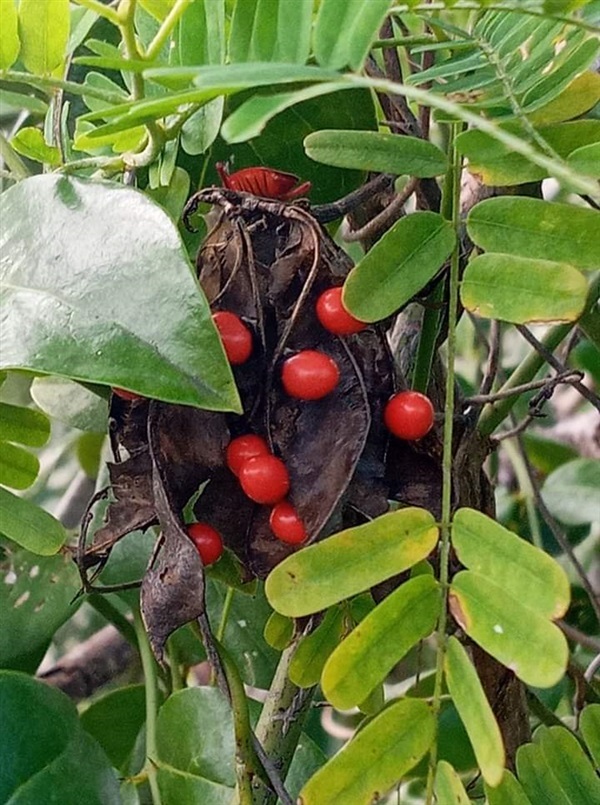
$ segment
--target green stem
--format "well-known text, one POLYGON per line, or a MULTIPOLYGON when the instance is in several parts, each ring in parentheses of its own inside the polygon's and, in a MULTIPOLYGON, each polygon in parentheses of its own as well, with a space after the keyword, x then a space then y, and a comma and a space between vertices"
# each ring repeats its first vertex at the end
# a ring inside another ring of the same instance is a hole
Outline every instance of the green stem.
POLYGON ((153 805, 161 805, 161 799, 156 776, 156 768, 153 761, 158 757, 156 738, 156 723, 158 708, 158 694, 156 666, 139 609, 134 608, 134 627, 141 659, 145 683, 146 725, 146 770, 151 792, 153 805))
MULTIPOLYGON (((142 60, 145 58, 145 54, 141 53, 136 40, 135 27, 135 14, 136 0, 120 0, 118 8, 119 29, 121 34, 123 44, 126 58, 133 61, 142 60)), ((137 72, 132 72, 132 96, 133 100, 139 100, 144 97, 144 80, 141 74, 137 72)))
POLYGON ((0 156, 11 171, 12 177, 16 180, 21 180, 27 178, 30 174, 25 164, 14 150, 7 139, 0 130, 0 156))
POLYGON ((162 23, 153 40, 148 46, 146 50, 145 58, 150 61, 157 57, 160 51, 176 25, 185 12, 187 8, 194 0, 176 0, 176 1, 162 23))
POLYGON ((228 586, 224 602, 220 620, 216 635, 215 634, 216 639, 220 644, 223 640, 226 626, 234 596, 234 588, 228 586))
POLYGON ((112 92, 73 82, 50 77, 35 76, 28 73, 16 71, 6 71, 0 73, 1 80, 11 83, 25 84, 32 88, 41 90, 49 94, 56 89, 63 89, 64 91, 73 95, 86 96, 107 102, 111 104, 121 104, 124 100, 123 95, 118 93, 112 92))
POLYGON ((437 760, 438 726, 442 692, 444 661, 447 643, 446 632, 449 579, 450 529, 452 510, 453 434, 455 399, 455 368, 457 311, 458 301, 460 243, 459 234, 461 159, 455 148, 455 139, 460 130, 459 126, 455 125, 452 132, 451 159, 453 174, 452 195, 452 213, 451 217, 457 237, 455 247, 451 257, 449 285, 446 388, 442 468, 443 483, 442 492, 441 535, 439 562, 439 579, 442 593, 437 630, 437 650, 435 680, 432 704, 432 710, 436 725, 436 734, 430 752, 426 794, 427 805, 433 803, 434 783, 437 760))
POLYGON ((543 550, 543 543, 541 530, 535 503, 535 498, 533 488, 528 474, 518 449, 512 439, 508 438, 503 441, 503 446, 514 470, 519 488, 525 502, 528 523, 533 543, 537 547, 543 550))
POLYGON ((119 14, 112 8, 103 4, 100 0, 73 0, 76 4, 94 12, 108 20, 115 25, 119 25, 119 14))
MULTIPOLYGON (((483 435, 488 436, 501 424, 508 415, 519 397, 515 396, 502 399, 495 403, 486 405, 483 410, 477 427, 483 435)), ((508 381, 498 390, 504 392, 522 384, 530 382, 545 363, 544 358, 534 349, 513 373, 508 381)), ((548 351, 554 351, 575 326, 577 322, 571 322, 553 327, 547 332, 541 342, 548 351)), ((591 282, 584 319, 597 300, 600 294, 600 272, 598 272, 591 282)))
POLYGON ((104 618, 115 627, 128 642, 134 647, 138 647, 138 640, 136 630, 123 614, 111 603, 105 595, 97 594, 92 594, 87 597, 87 602, 104 618))

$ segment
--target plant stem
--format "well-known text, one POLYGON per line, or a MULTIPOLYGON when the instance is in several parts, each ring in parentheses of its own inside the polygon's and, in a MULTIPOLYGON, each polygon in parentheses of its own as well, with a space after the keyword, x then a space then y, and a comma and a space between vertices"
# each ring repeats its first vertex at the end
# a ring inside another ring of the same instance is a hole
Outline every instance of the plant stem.
MULTIPOLYGON (((509 397, 494 404, 485 406, 481 415, 478 426, 481 434, 489 436, 507 416, 518 398, 514 397, 509 397)), ((517 386, 530 382, 545 363, 543 356, 534 350, 527 357, 513 373, 510 378, 499 391, 505 392, 517 386)), ((555 350, 577 323, 571 322, 564 324, 558 325, 550 329, 541 341, 544 347, 549 351, 555 350)), ((600 293, 600 272, 591 281, 586 311, 583 316, 584 320, 588 312, 596 302, 600 293)))
POLYGON ((158 707, 158 695, 156 665, 148 640, 139 608, 135 607, 134 612, 134 627, 141 659, 145 683, 146 727, 146 770, 151 791, 153 805, 161 805, 161 799, 156 776, 154 761, 157 757, 156 730, 156 722, 158 707))
POLYGON ((220 621, 215 637, 218 642, 222 643, 228 618, 233 600, 234 592, 234 588, 229 586, 228 586, 223 605, 220 621))
POLYGON ((94 12, 108 20, 115 25, 119 25, 119 15, 114 9, 104 4, 98 0, 73 0, 76 4, 94 12))
POLYGON ((127 641, 134 647, 138 647, 138 637, 135 629, 127 618, 108 600, 106 596, 98 594, 92 594, 87 597, 87 602, 103 617, 116 628, 127 641))
POLYGON ((459 125, 453 125, 451 151, 452 178, 452 213, 451 217, 457 237, 455 247, 451 257, 449 285, 447 355, 446 389, 442 468, 443 485, 442 490, 441 536, 439 560, 439 580, 442 592, 437 631, 437 650, 435 680, 432 704, 432 711, 435 721, 436 734, 430 752, 426 794, 427 805, 433 803, 435 773, 437 761, 438 725, 441 702, 445 653, 447 644, 446 631, 449 582, 450 526, 452 511, 453 434, 455 399, 455 376, 454 365, 456 350, 456 334, 459 276, 460 239, 458 235, 460 208, 460 185, 461 159, 455 148, 455 139, 460 130, 459 125))
POLYGON ((148 46, 146 50, 145 58, 150 61, 157 57, 173 29, 177 24, 189 5, 194 1, 192 0, 176 0, 176 1, 160 26, 152 41, 148 46))

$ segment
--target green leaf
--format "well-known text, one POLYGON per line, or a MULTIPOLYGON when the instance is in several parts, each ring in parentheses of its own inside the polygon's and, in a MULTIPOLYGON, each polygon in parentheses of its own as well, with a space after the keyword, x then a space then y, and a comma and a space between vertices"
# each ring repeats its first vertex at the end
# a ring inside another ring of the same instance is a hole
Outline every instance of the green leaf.
POLYGON ((527 684, 542 688, 551 687, 561 679, 565 671, 568 659, 568 645, 562 632, 545 618, 524 606, 487 578, 471 571, 461 571, 451 580, 450 605, 453 617, 472 639, 527 684))
POLYGON ((598 497, 600 493, 600 464, 598 460, 581 458, 564 464, 548 476, 542 488, 542 498, 553 515, 563 522, 569 525, 578 525, 593 522, 598 519, 598 497))
POLYGON ((341 78, 336 71, 315 66, 273 62, 251 62, 223 65, 213 65, 145 68, 143 76, 164 85, 177 88, 192 83, 213 97, 255 87, 289 83, 317 81, 331 81, 341 78))
POLYGON ((509 770, 505 770, 500 786, 492 787, 485 783, 485 789, 488 805, 533 805, 525 793, 520 784, 509 770))
POLYGON ((428 705, 419 700, 404 699, 393 703, 386 708, 353 737, 351 741, 310 779, 299 794, 303 805, 339 805, 344 802, 356 805, 369 805, 376 797, 380 797, 408 772, 428 750, 433 740, 435 727, 434 720, 428 705))
POLYGON ((428 555, 438 542, 438 531, 433 516, 424 509, 410 507, 383 515, 363 525, 348 529, 310 546, 288 557, 271 572, 265 584, 267 597, 274 608, 284 615, 299 617, 317 612, 365 590, 409 568, 428 555))
POLYGON ((31 397, 38 406, 50 417, 80 430, 101 433, 106 432, 108 421, 108 400, 80 384, 65 378, 49 376, 34 378, 30 390, 31 397))
POLYGON ((228 143, 236 143, 243 142, 260 135, 269 121, 281 112, 302 102, 339 91, 352 89, 350 85, 342 81, 313 84, 300 90, 272 95, 254 95, 231 114, 224 123, 221 134, 228 143))
POLYGON ((284 616, 277 612, 273 612, 269 617, 265 625, 264 632, 264 639, 270 646, 278 651, 283 651, 290 644, 294 634, 294 623, 293 619, 284 616))
POLYGON ((50 435, 50 422, 45 415, 32 409, 0 402, 0 439, 14 442, 35 447, 41 447, 46 443, 50 435))
POLYGON ((15 0, 0 0, 0 17, 2 20, 2 29, 0 33, 0 70, 6 70, 10 68, 16 60, 19 54, 20 48, 20 43, 18 31, 18 21, 17 8, 15 4, 15 0))
MULTIPOLYGON (((479 175, 485 185, 515 185, 541 180, 549 175, 546 169, 530 161, 524 156, 513 151, 499 140, 480 130, 473 129, 460 134, 455 141, 457 150, 469 160, 469 172, 479 175)), ((540 127, 537 132, 560 157, 566 158, 577 149, 600 140, 600 120, 581 120, 540 127)), ((517 123, 509 123, 499 126, 500 130, 517 135, 526 140, 529 138, 517 123)))
POLYGON ((3 628, 0 632, 0 667, 34 673, 42 659, 57 629, 76 613, 82 599, 73 600, 80 588, 80 578, 72 558, 66 554, 40 557, 5 542, 3 558, 0 562, 0 608, 3 628))
POLYGON ((234 761, 236 752, 231 707, 221 692, 213 687, 196 687, 179 691, 170 696, 160 710, 157 722, 157 757, 154 761, 158 769, 158 784, 164 802, 198 805, 209 803, 216 805, 233 805, 235 780, 234 761))
MULTIPOLYGON (((66 533, 62 525, 50 514, 24 498, 18 497, 0 486, 0 532, 29 551, 40 555, 47 556, 56 553, 64 543, 66 539, 66 533)), ((3 445, 3 450, 9 445, 3 445)))
MULTIPOLYGON (((49 106, 43 100, 33 95, 12 92, 5 89, 0 89, 0 109, 4 110, 8 109, 18 112, 25 109, 36 115, 45 115, 49 106)), ((0 0, 0 3, 5 2, 13 2, 13 0, 0 0)))
POLYGON ((0 778, 0 801, 18 805, 32 805, 49 801, 49 794, 55 802, 88 804, 119 805, 120 801, 118 781, 106 756, 95 741, 81 729, 75 706, 63 693, 25 675, 10 671, 0 671, 0 707, 3 717, 3 728, 0 734, 0 753, 3 759, 3 772, 0 778))
POLYGON ((596 210, 564 204, 554 203, 532 198, 504 196, 485 200, 472 207, 467 220, 467 231, 474 243, 489 252, 502 252, 518 256, 543 260, 551 255, 553 261, 566 263, 584 269, 597 269, 600 251, 600 213, 596 210))
POLYGON ((468 734, 484 780, 491 786, 497 786, 501 781, 504 770, 505 754, 501 733, 476 671, 468 657, 466 651, 455 637, 449 637, 445 659, 445 676, 449 692, 468 734))
POLYGON ((11 144, 15 151, 24 156, 35 161, 47 164, 54 167, 61 163, 60 151, 57 147, 48 145, 41 130, 33 127, 24 127, 18 131, 12 139, 11 144))
POLYGON ((576 78, 555 98, 546 105, 527 116, 534 125, 545 125, 572 119, 590 110, 600 99, 600 76, 591 70, 587 70, 576 78))
POLYGON ((21 41, 21 59, 27 70, 36 75, 49 75, 62 65, 66 55, 70 24, 69 0, 20 0, 19 9, 19 30, 21 41))
POLYGON ((569 154, 567 161, 572 168, 580 173, 586 174, 600 179, 600 143, 594 143, 580 148, 579 148, 569 154))
POLYGON ((106 753, 114 767, 124 772, 127 772, 127 764, 134 748, 138 735, 146 720, 145 701, 145 689, 143 685, 132 685, 115 689, 95 701, 81 714, 81 725, 100 745, 106 753), (118 723, 118 729, 114 728, 118 723))
POLYGON ((395 135, 379 132, 331 130, 323 130, 309 135, 304 141, 306 153, 316 161, 339 167, 421 177, 431 177, 442 174, 447 170, 447 160, 445 154, 438 147, 426 140, 408 136, 399 137, 395 135))
POLYGON ((302 639, 295 652, 290 663, 288 675, 292 682, 302 688, 312 687, 318 683, 325 664, 335 647, 340 643, 344 630, 344 613, 342 609, 336 606, 328 610, 323 620, 313 632, 302 639))
POLYGON ((84 381, 122 387, 148 397, 215 410, 239 410, 239 402, 231 371, 212 321, 207 302, 193 274, 177 232, 167 215, 139 192, 117 185, 42 175, 21 182, 1 195, 4 250, 2 307, 6 311, 0 347, 0 360, 4 367, 18 367, 84 381))
POLYGON ((398 310, 413 298, 439 271, 454 247, 455 235, 451 223, 443 219, 441 215, 431 212, 416 212, 397 221, 374 246, 350 273, 344 286, 343 304, 358 318, 364 321, 373 322, 384 318, 398 310))
POLYGON ((542 802, 550 804, 567 802, 571 805, 589 805, 600 800, 600 781, 577 739, 564 727, 549 727, 542 726, 536 731, 533 743, 521 746, 517 752, 516 765, 519 779, 531 801, 535 803, 542 802))
POLYGON ((334 707, 341 710, 348 709, 361 703, 372 690, 383 681, 392 669, 411 648, 433 631, 439 614, 440 596, 438 583, 431 576, 420 576, 406 582, 388 596, 369 614, 364 618, 330 656, 324 668, 321 682, 324 694, 334 707))
POLYGON ((19 446, 6 442, 0 442, 0 483, 15 489, 26 489, 33 484, 37 477, 39 470, 39 461, 37 457, 19 446))
POLYGON ((543 551, 529 543, 484 514, 469 508, 461 508, 454 515, 452 527, 452 544, 459 560, 465 567, 491 580, 522 605, 547 618, 556 619, 565 614, 570 602, 570 587, 568 579, 562 567, 543 551))
POLYGON ((461 300, 465 308, 476 315, 521 324, 525 323, 575 321, 584 310, 588 291, 586 279, 577 269, 568 264, 528 258, 490 252, 476 257, 469 262, 464 274, 460 291, 461 300))
POLYGON ((186 153, 193 155, 204 153, 212 144, 218 135, 222 120, 224 105, 224 98, 218 97, 200 107, 184 124, 181 131, 181 144, 186 153))
POLYGON ((313 49, 318 63, 336 70, 348 66, 354 70, 360 69, 364 61, 391 4, 391 0, 369 0, 368 4, 361 0, 321 0, 318 11, 313 34, 313 49))
POLYGON ((88 477, 93 479, 97 478, 100 468, 101 458, 106 436, 104 433, 90 432, 84 432, 78 437, 76 445, 76 451, 77 459, 81 467, 88 477))
POLYGON ((556 97, 579 75, 591 65, 597 55, 600 45, 596 38, 589 38, 583 42, 569 55, 569 59, 552 72, 543 76, 524 96, 522 100, 522 107, 525 112, 530 112, 541 108, 556 97))
POLYGON ((446 805, 469 805, 470 800, 459 776, 451 765, 445 761, 440 761, 437 765, 434 789, 437 802, 446 805))
POLYGON ((236 4, 233 15, 229 44, 229 54, 232 62, 241 62, 274 61, 304 64, 309 55, 313 0, 297 0, 293 3, 283 0, 246 0, 236 4))
POLYGON ((589 704, 582 712, 580 718, 580 729, 592 758, 598 767, 600 767, 600 704, 589 704))

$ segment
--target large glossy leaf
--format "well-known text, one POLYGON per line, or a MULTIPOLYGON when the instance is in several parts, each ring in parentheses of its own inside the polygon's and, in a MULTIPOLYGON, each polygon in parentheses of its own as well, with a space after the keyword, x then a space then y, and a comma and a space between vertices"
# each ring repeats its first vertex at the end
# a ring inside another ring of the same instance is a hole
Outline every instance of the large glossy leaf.
POLYGON ((596 210, 564 204, 554 203, 532 198, 504 196, 485 200, 472 207, 467 220, 467 230, 473 242, 487 251, 507 253, 518 256, 543 260, 551 257, 553 261, 562 262, 582 268, 597 269, 600 265, 600 213, 596 210))
POLYGON ((505 756, 501 733, 476 671, 468 657, 465 650, 455 637, 449 637, 445 659, 445 676, 449 692, 467 731, 484 780, 492 786, 498 785, 502 779, 505 756))
POLYGON ((192 273, 177 232, 167 215, 140 193, 121 186, 43 174, 20 183, 1 196, 3 228, 2 306, 4 318, 0 348, 0 361, 4 367, 19 367, 91 382, 124 387, 150 397, 217 410, 240 410, 233 379, 204 297, 192 273))
POLYGON ((586 302, 588 287, 585 277, 575 268, 568 264, 513 256, 509 254, 487 253, 471 259, 465 271, 460 290, 461 300, 466 309, 481 316, 516 323, 575 321, 583 311, 586 302))
POLYGON ((355 735, 347 745, 313 776, 301 791, 300 798, 303 805, 338 805, 343 802, 355 805, 369 805, 376 797, 380 797, 407 773, 429 749, 434 736, 434 720, 428 705, 419 700, 406 699, 391 704, 355 735))
POLYGON ((29 72, 39 75, 47 75, 59 67, 65 58, 69 33, 70 21, 69 0, 21 0, 19 7, 19 30, 21 41, 21 59, 29 72))
POLYGON ((535 805, 529 800, 522 787, 511 772, 506 770, 499 786, 495 787, 491 787, 486 782, 485 789, 488 805, 535 805))
POLYGON ((320 611, 344 599, 361 592, 411 567, 430 553, 437 543, 438 531, 433 516, 423 509, 411 507, 383 515, 363 525, 343 531, 288 557, 271 572, 265 584, 267 597, 274 608, 282 614, 298 617, 320 611))
POLYGON ((146 719, 145 700, 145 689, 143 685, 131 685, 116 689, 94 701, 81 715, 81 723, 84 729, 96 739, 108 756, 113 766, 123 771, 127 771, 127 763, 133 750, 140 731, 146 719))
POLYGON ((80 601, 74 603, 73 600, 80 587, 80 580, 74 563, 69 556, 38 557, 27 551, 17 549, 13 546, 5 545, 3 558, 0 562, 0 610, 2 614, 2 628, 0 632, 0 667, 33 673, 39 664, 56 630, 77 611, 80 601))
POLYGON ((393 225, 349 274, 344 287, 344 303, 355 316, 364 321, 373 322, 384 318, 396 311, 412 299, 440 270, 455 245, 455 235, 451 224, 440 215, 432 212, 418 212, 402 218, 393 225))
POLYGON ((200 687, 181 690, 169 697, 159 712, 157 727, 157 751, 158 783, 164 802, 179 802, 191 805, 232 805, 235 801, 235 773, 234 769, 235 745, 231 707, 221 692, 215 687, 200 687))
POLYGON ((453 616, 468 635, 497 660, 510 669, 527 684, 542 688, 550 687, 558 682, 565 673, 568 657, 568 645, 561 631, 546 619, 524 606, 489 579, 471 571, 461 571, 452 580, 450 595, 450 605, 453 616))
POLYGON ((0 34, 0 70, 8 70, 16 60, 20 49, 20 43, 18 31, 18 25, 17 8, 14 0, 0 0, 0 17, 2 20, 2 30, 0 34))
MULTIPOLYGON (((66 540, 66 532, 62 525, 50 514, 28 500, 17 496, 0 486, 0 532, 31 552, 45 556, 55 554, 66 540)), ((3 451, 9 446, 4 444, 3 451)))
POLYGON ((336 69, 348 66, 356 71, 360 68, 391 4, 391 0, 369 0, 368 4, 360 0, 321 0, 313 34, 313 47, 316 58, 319 64, 336 69))
POLYGON ((444 173, 447 168, 447 160, 445 154, 438 147, 426 140, 408 136, 399 137, 395 135, 379 132, 332 130, 323 130, 310 135, 305 139, 305 149, 308 156, 319 162, 339 167, 381 172, 400 175, 404 174, 421 177, 431 177, 444 173))
POLYGON ((600 800, 600 781, 577 739, 565 728, 556 726, 549 728, 542 725, 535 733, 534 742, 520 747, 517 753, 517 771, 520 782, 532 803, 569 803, 569 805, 589 805, 600 800))
POLYGON ((433 632, 439 613, 440 592, 437 582, 430 576, 419 576, 404 583, 363 619, 331 655, 325 665, 321 682, 323 692, 336 709, 348 709, 359 704, 382 682, 392 669, 412 647, 433 632))
POLYGON ((568 578, 562 568, 548 555, 482 513, 469 508, 461 508, 454 514, 452 529, 452 543, 461 564, 492 581, 521 604, 548 618, 555 619, 564 615, 570 603, 570 587, 568 578))
POLYGON ((597 521, 600 516, 600 508, 598 502, 600 498, 600 464, 597 460, 581 458, 564 464, 548 476, 542 488, 542 496, 545 503, 553 515, 568 525, 580 525, 597 521))
POLYGON ((50 434, 50 422, 45 415, 32 409, 0 402, 0 439, 19 443, 34 447, 42 447, 47 441, 50 434))
POLYGON ((0 733, 0 752, 2 756, 2 774, 0 778, 0 801, 18 805, 38 805, 51 799, 58 803, 80 803, 86 805, 119 805, 120 801, 118 782, 108 759, 95 741, 81 729, 74 704, 61 692, 20 673, 0 670, 0 710, 2 714, 2 729, 0 733))
POLYGON ((580 729, 589 751, 595 764, 600 768, 600 704, 589 704, 582 712, 580 718, 580 729))
MULTIPOLYGON (((515 185, 543 179, 549 175, 546 169, 530 161, 524 156, 513 151, 506 145, 486 132, 473 129, 460 134, 456 139, 456 147, 469 161, 469 170, 473 173, 479 175, 485 185, 515 185)), ((592 120, 582 120, 539 127, 539 133, 558 155, 564 158, 577 149, 598 141, 600 137, 600 121, 592 120)), ((504 131, 527 138, 521 127, 513 122, 499 127, 504 131)))
POLYGON ((469 805, 470 800, 459 776, 450 764, 445 761, 440 761, 437 766, 435 780, 435 785, 434 789, 437 802, 446 805, 469 805))
POLYGON ((47 414, 54 419, 81 430, 95 432, 106 432, 108 419, 108 399, 100 396, 79 383, 64 378, 52 376, 34 378, 30 390, 31 396, 38 406, 47 414))

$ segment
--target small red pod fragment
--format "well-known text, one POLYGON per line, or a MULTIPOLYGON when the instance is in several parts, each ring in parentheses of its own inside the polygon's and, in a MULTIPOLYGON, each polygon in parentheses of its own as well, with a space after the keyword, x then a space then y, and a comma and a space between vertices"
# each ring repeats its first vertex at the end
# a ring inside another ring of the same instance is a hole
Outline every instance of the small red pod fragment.
POLYGON ((392 396, 386 405, 384 411, 384 422, 389 431, 398 438, 411 441, 419 439, 426 435, 432 428, 434 420, 434 408, 428 397, 416 391, 402 391, 392 396))
POLYGON ((220 311, 213 314, 213 320, 221 338, 225 352, 229 361, 233 365, 239 365, 244 363, 248 360, 252 353, 253 345, 252 333, 249 329, 236 314, 228 311, 220 311))
POLYGON ((211 526, 205 523, 198 522, 188 525, 186 528, 187 533, 194 544, 204 565, 210 565, 217 561, 221 556, 224 550, 222 538, 218 531, 211 526))
POLYGON ((316 314, 319 321, 326 330, 337 335, 348 335, 360 332, 366 328, 367 324, 358 320, 347 311, 342 302, 342 286, 331 288, 323 292, 319 297, 316 304, 316 314))
POLYGON ((137 394, 118 387, 112 387, 111 389, 114 394, 124 400, 129 401, 141 400, 143 397, 137 394))
POLYGON ((289 358, 283 363, 281 376, 284 389, 290 396, 305 400, 318 400, 332 392, 338 384, 340 373, 336 362, 326 354, 315 350, 304 350, 289 358))
POLYGON ((261 455, 268 455, 270 452, 267 442, 260 436, 253 434, 246 434, 232 440, 227 447, 226 452, 226 462, 228 467, 234 475, 238 476, 242 465, 249 459, 261 455))
POLYGON ((260 197, 284 201, 288 201, 305 195, 310 191, 311 183, 307 181, 297 186, 299 178, 293 174, 260 166, 245 168, 230 174, 226 163, 217 162, 215 166, 225 188, 240 192, 247 192, 260 197))
POLYGON ((239 472, 239 479, 243 492, 252 500, 261 504, 276 504, 285 497, 289 491, 290 486, 289 475, 284 463, 278 458, 270 454, 256 456, 247 460, 242 466, 239 472))
POLYGON ((283 500, 272 509, 269 520, 270 526, 273 533, 278 539, 289 544, 299 544, 305 541, 307 537, 307 533, 303 523, 299 517, 295 508, 288 501, 283 500))

